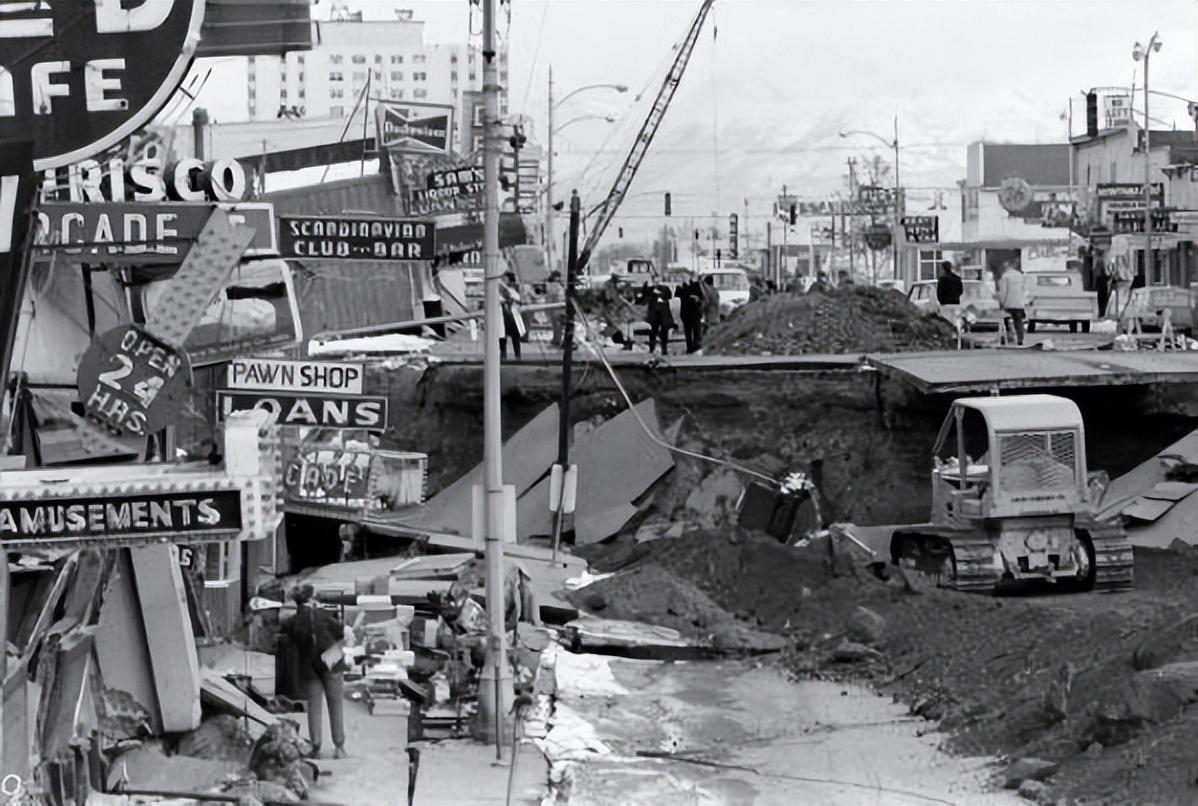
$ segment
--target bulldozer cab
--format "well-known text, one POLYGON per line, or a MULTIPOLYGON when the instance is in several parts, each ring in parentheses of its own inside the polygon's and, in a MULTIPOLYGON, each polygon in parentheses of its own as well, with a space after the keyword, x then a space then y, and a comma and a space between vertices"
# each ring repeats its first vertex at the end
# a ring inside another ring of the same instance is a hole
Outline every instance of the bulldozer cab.
POLYGON ((1090 506, 1084 446, 1084 425, 1079 409, 1071 400, 1053 395, 1024 395, 1007 397, 962 398, 955 401, 943 425, 934 450, 932 522, 961 525, 982 519, 1069 514, 1077 514, 1090 506))

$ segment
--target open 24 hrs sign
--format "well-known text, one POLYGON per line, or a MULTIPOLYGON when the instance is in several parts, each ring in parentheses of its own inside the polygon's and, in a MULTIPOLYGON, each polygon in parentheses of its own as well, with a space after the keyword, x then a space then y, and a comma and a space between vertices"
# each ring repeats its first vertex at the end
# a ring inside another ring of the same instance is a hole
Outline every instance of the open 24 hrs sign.
POLYGON ((182 411, 187 400, 190 382, 190 367, 187 356, 136 326, 128 325, 112 329, 93 342, 81 360, 77 376, 79 395, 87 416, 107 426, 115 432, 146 435, 166 427, 182 411))

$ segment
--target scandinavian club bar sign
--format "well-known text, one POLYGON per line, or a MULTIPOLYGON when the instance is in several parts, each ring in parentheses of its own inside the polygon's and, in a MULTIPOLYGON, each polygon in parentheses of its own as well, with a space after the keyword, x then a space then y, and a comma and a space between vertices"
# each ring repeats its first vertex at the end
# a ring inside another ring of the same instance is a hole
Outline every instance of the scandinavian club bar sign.
POLYGON ((431 221, 374 217, 320 216, 280 216, 279 221, 279 250, 282 257, 295 259, 432 260, 434 255, 434 240, 435 226, 431 221))
POLYGON ((236 534, 242 530, 241 497, 237 490, 202 491, 95 498, 40 498, 25 500, 0 500, 0 544, 31 541, 64 542, 93 538, 130 538, 184 535, 189 538, 212 537, 236 534))

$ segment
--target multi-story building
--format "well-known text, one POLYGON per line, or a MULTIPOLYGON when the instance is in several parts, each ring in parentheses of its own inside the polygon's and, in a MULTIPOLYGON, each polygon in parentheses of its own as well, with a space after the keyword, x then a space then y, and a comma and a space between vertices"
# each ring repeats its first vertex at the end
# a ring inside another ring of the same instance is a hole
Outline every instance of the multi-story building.
MULTIPOLYGON (((482 57, 479 48, 468 44, 426 44, 423 21, 415 19, 412 11, 371 4, 358 11, 334 5, 331 19, 319 21, 320 38, 311 50, 278 57, 263 56, 243 58, 223 67, 223 75, 232 77, 221 81, 221 94, 232 93, 225 103, 218 117, 221 123, 273 120, 280 117, 345 119, 367 99, 453 105, 461 117, 466 94, 482 90, 482 57), (236 75, 243 70, 245 79, 244 109, 239 109, 241 98, 236 75)), ((499 52, 499 84, 505 89, 509 78, 506 47, 499 52)), ((501 89, 500 114, 507 115, 507 94, 501 89)))

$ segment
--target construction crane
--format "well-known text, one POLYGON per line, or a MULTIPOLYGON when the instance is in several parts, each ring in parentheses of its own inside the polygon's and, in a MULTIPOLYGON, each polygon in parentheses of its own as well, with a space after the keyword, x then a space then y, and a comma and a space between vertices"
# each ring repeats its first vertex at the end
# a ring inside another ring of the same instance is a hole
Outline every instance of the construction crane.
POLYGON ((578 257, 576 271, 583 272, 592 254, 623 201, 672 100, 688 64, 704 22, 715 0, 704 0, 665 78, 651 109, 636 138, 606 198, 591 213, 596 216, 594 224, 578 257))

